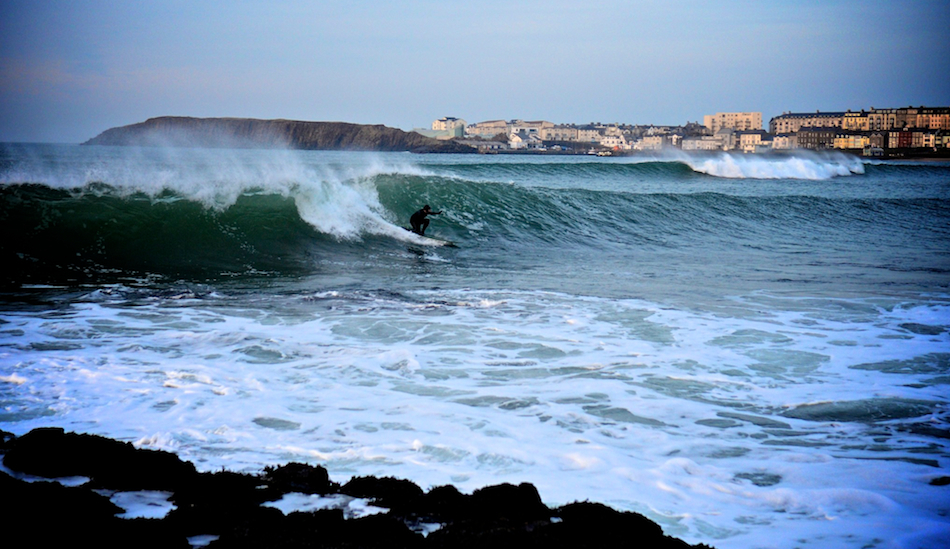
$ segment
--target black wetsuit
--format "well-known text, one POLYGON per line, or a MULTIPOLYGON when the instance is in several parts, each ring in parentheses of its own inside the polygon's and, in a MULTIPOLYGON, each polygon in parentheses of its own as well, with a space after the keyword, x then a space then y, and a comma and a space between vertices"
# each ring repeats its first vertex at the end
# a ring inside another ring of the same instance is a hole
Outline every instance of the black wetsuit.
POLYGON ((412 228, 412 232, 422 235, 424 235, 425 230, 429 224, 429 220, 425 217, 431 213, 423 208, 413 214, 410 219, 410 223, 412 228))

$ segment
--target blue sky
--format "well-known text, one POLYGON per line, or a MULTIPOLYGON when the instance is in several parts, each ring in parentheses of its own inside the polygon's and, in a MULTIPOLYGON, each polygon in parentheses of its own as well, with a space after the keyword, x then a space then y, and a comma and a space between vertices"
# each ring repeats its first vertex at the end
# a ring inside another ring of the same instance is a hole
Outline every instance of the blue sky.
POLYGON ((404 129, 428 126, 435 117, 456 116, 471 122, 493 119, 543 119, 558 123, 617 122, 640 124, 683 124, 720 111, 761 111, 765 120, 784 112, 950 104, 950 3, 945 0, 805 0, 494 1, 400 0, 298 1, 88 1, 0 0, 0 141, 81 142, 109 128, 163 115, 274 118, 383 124, 404 129))

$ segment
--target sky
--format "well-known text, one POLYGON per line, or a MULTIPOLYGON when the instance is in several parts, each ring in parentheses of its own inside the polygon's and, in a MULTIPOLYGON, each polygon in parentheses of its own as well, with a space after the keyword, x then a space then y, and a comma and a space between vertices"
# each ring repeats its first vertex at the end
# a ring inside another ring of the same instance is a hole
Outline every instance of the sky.
POLYGON ((160 116, 275 118, 379 124, 409 130, 449 115, 471 122, 500 119, 546 120, 557 123, 613 123, 679 125, 719 112, 762 112, 764 122, 784 112, 838 111, 909 106, 950 106, 950 3, 946 0, 557 0, 539 1, 453 0, 200 1, 0 0, 0 142, 80 143, 108 129, 160 116))

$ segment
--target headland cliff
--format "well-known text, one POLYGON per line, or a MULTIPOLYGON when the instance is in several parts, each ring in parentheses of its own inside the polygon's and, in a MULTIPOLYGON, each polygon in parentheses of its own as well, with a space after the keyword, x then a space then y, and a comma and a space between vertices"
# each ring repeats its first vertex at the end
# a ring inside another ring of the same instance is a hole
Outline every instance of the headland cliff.
POLYGON ((320 122, 285 120, 267 120, 236 118, 199 118, 166 116, 148 119, 144 122, 108 129, 82 145, 134 146, 163 146, 209 148, 267 148, 317 150, 402 151, 421 153, 464 153, 475 152, 474 148, 451 141, 436 140, 419 134, 381 125, 366 125, 338 122, 320 122))

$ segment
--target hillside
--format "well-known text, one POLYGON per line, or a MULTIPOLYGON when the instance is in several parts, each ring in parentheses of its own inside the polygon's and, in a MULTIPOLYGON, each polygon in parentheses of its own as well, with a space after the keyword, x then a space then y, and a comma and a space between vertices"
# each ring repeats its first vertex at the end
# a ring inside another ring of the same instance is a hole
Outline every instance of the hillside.
POLYGON ((108 129, 82 145, 199 147, 210 148, 283 148, 317 150, 399 151, 419 152, 474 152, 473 148, 450 141, 440 141, 414 133, 379 125, 365 125, 337 122, 320 122, 226 118, 157 117, 140 123, 108 129))

